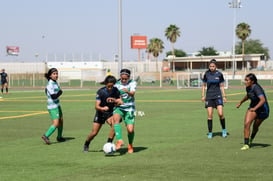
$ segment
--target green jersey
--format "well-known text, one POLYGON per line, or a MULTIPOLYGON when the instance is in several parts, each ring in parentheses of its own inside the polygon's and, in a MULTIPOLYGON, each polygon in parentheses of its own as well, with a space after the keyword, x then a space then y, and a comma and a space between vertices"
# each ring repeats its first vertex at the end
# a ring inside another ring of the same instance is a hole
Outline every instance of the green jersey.
POLYGON ((115 88, 116 86, 120 92, 122 100, 124 104, 118 106, 119 109, 125 111, 135 111, 135 98, 131 96, 128 95, 128 93, 124 92, 122 89, 126 88, 129 92, 132 91, 136 91, 136 85, 137 85, 135 81, 133 80, 129 80, 127 84, 122 84, 120 80, 115 84, 115 88))
POLYGON ((51 96, 51 95, 56 94, 60 91, 60 87, 57 82, 50 79, 47 84, 46 88, 47 102, 47 107, 48 109, 52 109, 56 108, 60 106, 60 103, 59 98, 53 99, 51 96))

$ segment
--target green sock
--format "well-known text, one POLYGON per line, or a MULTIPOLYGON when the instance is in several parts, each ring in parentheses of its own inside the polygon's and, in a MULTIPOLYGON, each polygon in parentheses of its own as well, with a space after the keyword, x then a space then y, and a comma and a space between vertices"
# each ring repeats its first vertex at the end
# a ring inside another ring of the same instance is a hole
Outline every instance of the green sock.
POLYGON ((46 132, 45 136, 47 137, 51 136, 51 135, 56 129, 56 127, 52 125, 51 125, 47 132, 46 132))
POLYGON ((117 124, 114 124, 114 127, 115 135, 117 139, 118 140, 122 140, 122 133, 121 135, 122 131, 121 126, 118 122, 117 124))
POLYGON ((134 139, 134 133, 135 132, 131 133, 128 134, 128 138, 129 144, 132 144, 134 139))
POLYGON ((62 137, 63 127, 58 127, 58 136, 56 137, 61 138, 62 137))

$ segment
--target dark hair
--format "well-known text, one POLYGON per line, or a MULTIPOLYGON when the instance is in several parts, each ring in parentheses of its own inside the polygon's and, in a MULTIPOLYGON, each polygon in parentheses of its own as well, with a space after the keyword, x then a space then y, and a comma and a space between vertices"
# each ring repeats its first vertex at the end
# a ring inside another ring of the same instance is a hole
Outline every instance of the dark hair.
POLYGON ((216 60, 215 59, 211 59, 209 63, 209 64, 214 63, 216 66, 216 60))
POLYGON ((252 73, 247 74, 245 77, 248 77, 252 82, 253 80, 254 84, 257 84, 258 82, 256 75, 252 73))
POLYGON ((121 75, 128 75, 130 78, 131 71, 128 69, 121 69, 120 74, 121 75))
POLYGON ((47 80, 50 80, 50 77, 53 72, 57 72, 59 71, 55 68, 52 68, 47 71, 49 72, 44 74, 46 75, 44 75, 47 80))
POLYGON ((105 84, 111 83, 115 84, 116 82, 116 78, 114 76, 110 75, 108 76, 104 79, 105 80, 99 83, 105 85, 107 85, 105 84))

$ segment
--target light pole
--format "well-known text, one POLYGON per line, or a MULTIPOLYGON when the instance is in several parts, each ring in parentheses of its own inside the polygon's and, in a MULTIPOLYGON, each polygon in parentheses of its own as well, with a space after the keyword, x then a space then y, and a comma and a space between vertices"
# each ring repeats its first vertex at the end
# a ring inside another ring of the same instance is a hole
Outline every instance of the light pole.
POLYGON ((119 21, 118 19, 119 24, 118 29, 119 39, 118 43, 119 41, 118 60, 118 76, 119 74, 119 73, 122 68, 122 58, 123 60, 122 51, 122 0, 118 0, 119 8, 118 7, 119 11, 118 15, 119 19, 118 17, 119 21))
POLYGON ((233 18, 233 41, 232 56, 233 60, 232 64, 233 70, 233 79, 235 78, 235 74, 237 66, 236 64, 235 57, 235 44, 236 32, 235 27, 236 29, 236 17, 237 9, 240 8, 241 8, 241 0, 231 0, 233 1, 229 3, 229 7, 232 8, 233 8, 234 13, 233 18))

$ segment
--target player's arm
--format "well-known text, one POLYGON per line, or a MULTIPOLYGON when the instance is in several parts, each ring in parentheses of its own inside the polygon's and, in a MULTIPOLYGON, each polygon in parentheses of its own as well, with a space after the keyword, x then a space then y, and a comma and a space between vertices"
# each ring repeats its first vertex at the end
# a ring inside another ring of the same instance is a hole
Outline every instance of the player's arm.
POLYGON ((50 94, 50 95, 52 99, 56 99, 62 95, 63 91, 61 90, 60 90, 55 94, 50 94))
POLYGON ((123 105, 123 102, 121 98, 122 97, 116 98, 110 97, 108 98, 107 99, 108 104, 109 103, 113 103, 117 106, 121 105, 122 103, 123 105))
POLYGON ((52 99, 56 99, 62 95, 63 91, 61 90, 60 90, 56 93, 54 93, 54 87, 50 86, 47 86, 45 90, 45 92, 48 96, 48 93, 52 99))
POLYGON ((127 89, 126 88, 122 89, 123 91, 127 93, 130 97, 134 97, 136 89, 136 81, 135 83, 134 81, 130 83, 130 91, 127 89))
POLYGON ((236 106, 238 109, 246 100, 247 102, 248 98, 246 94, 243 98, 236 106))
POLYGON ((205 101, 205 94, 206 84, 207 83, 203 82, 202 87, 202 92, 201 97, 202 101, 205 101))
POLYGON ((219 84, 221 85, 220 86, 222 94, 222 96, 225 103, 226 101, 226 96, 224 86, 224 82, 223 82, 219 84))
POLYGON ((101 101, 100 100, 96 100, 95 105, 95 109, 102 112, 104 111, 108 111, 109 109, 110 108, 106 106, 102 107, 100 105, 101 101))

